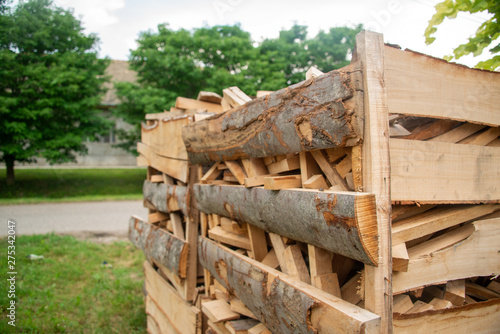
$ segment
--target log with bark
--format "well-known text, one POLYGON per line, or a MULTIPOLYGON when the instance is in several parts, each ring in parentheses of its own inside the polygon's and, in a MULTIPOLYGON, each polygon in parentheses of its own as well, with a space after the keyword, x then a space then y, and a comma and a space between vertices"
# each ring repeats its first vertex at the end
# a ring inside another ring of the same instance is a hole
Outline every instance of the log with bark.
POLYGON ((253 225, 265 231, 275 233, 299 241, 311 244, 342 255, 358 260, 371 265, 377 265, 378 254, 377 243, 377 228, 375 202, 375 196, 366 193, 319 191, 299 189, 274 191, 261 188, 247 188, 240 186, 206 185, 196 184, 193 188, 193 194, 197 202, 199 210, 205 213, 213 213, 253 225))
POLYGON ((188 214, 187 203, 187 187, 183 186, 169 185, 162 183, 154 183, 146 180, 143 185, 143 192, 144 200, 152 204, 157 211, 168 213, 176 211, 180 211, 186 215, 188 214))
POLYGON ((330 72, 324 75, 296 84, 263 97, 255 99, 237 108, 184 127, 182 135, 188 153, 189 161, 193 164, 202 164, 211 161, 236 160, 242 158, 256 158, 356 144, 360 142, 363 134, 357 128, 354 107, 345 101, 352 99, 354 92, 349 69, 330 72))

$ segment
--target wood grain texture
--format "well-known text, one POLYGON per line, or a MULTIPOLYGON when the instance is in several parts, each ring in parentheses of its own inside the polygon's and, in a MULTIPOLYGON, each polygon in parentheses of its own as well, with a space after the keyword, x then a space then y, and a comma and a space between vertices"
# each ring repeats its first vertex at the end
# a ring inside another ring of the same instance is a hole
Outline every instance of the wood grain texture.
POLYGON ((366 31, 356 35, 356 50, 351 61, 360 61, 363 75, 364 130, 362 150, 362 162, 363 190, 375 194, 377 203, 378 253, 378 267, 365 266, 365 308, 381 316, 381 333, 392 333, 392 267, 390 214, 391 210, 391 189, 390 185, 391 179, 389 151, 389 132, 388 107, 385 72, 385 57, 383 35, 366 31))
POLYGON ((173 235, 166 231, 150 224, 133 215, 129 221, 129 229, 128 236, 132 243, 138 248, 142 250, 147 258, 152 262, 153 260, 161 264, 171 270, 177 275, 182 278, 186 278, 187 266, 188 245, 184 241, 177 238, 173 235))
POLYGON ((387 93, 387 101, 389 112, 401 114, 451 119, 495 126, 500 126, 500 73, 467 68, 461 65, 454 65, 442 60, 414 52, 404 51, 385 46, 385 70, 387 93))
POLYGON ((342 102, 352 97, 353 91, 349 88, 350 76, 341 70, 330 72, 319 77, 296 84, 266 96, 252 100, 244 105, 190 125, 183 128, 183 138, 191 164, 197 164, 212 161, 235 160, 242 158, 257 158, 346 145, 347 139, 360 138, 351 122, 352 115, 342 102))
MULTIPOLYGON (((446 248, 415 258, 410 257, 410 259, 407 272, 395 272, 393 276, 393 287, 394 293, 400 293, 411 289, 443 282, 478 276, 487 276, 500 274, 500 218, 491 219, 473 222, 475 230, 470 237, 458 243, 446 248)), ((428 243, 432 243, 431 239, 428 243)))
POLYGON ((500 179, 500 149, 496 147, 488 147, 440 142, 428 142, 397 139, 392 138, 390 142, 391 166, 391 197, 393 202, 446 203, 469 203, 500 202, 500 183, 491 181, 500 179))
POLYGON ((489 301, 462 306, 449 309, 427 311, 419 314, 398 315, 394 320, 394 333, 414 333, 418 334, 439 333, 447 334, 466 333, 477 333, 492 334, 497 333, 500 326, 500 298, 489 301))
POLYGON ((184 160, 188 158, 184 143, 182 139, 182 127, 192 122, 193 122, 192 116, 187 115, 175 117, 169 116, 168 113, 162 113, 166 115, 164 118, 155 120, 153 126, 147 126, 141 123, 141 142, 150 147, 153 152, 158 155, 169 158, 184 160))
POLYGON ((175 332, 181 334, 201 334, 201 311, 184 300, 173 287, 168 284, 153 268, 146 260, 144 264, 146 291, 148 291, 148 295, 155 303, 155 304, 171 325, 175 332))
POLYGON ((243 256, 227 248, 218 245, 208 239, 200 237, 198 250, 201 263, 225 288, 235 294, 266 327, 274 333, 325 333, 379 333, 380 317, 291 277, 264 265, 259 262, 243 256))
POLYGON ((153 149, 140 141, 137 145, 137 150, 142 158, 138 159, 138 163, 142 166, 149 166, 154 168, 178 180, 183 182, 187 182, 189 175, 189 168, 187 160, 182 160, 165 157, 157 154, 152 150, 153 149))
POLYGON ((193 193, 198 205, 198 209, 205 213, 213 213, 256 226, 261 229, 329 250, 366 263, 376 264, 377 254, 377 242, 375 208, 375 199, 373 195, 364 193, 320 191, 298 189, 274 191, 261 188, 247 188, 240 186, 224 186, 195 184, 193 188, 193 193))

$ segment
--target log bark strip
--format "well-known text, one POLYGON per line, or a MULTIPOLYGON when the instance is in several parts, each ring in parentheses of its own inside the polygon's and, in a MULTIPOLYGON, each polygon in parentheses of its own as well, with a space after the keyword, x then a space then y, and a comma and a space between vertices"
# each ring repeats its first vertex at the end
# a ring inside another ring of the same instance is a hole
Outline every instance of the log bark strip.
POLYGON ((348 110, 343 102, 353 97, 353 91, 350 87, 350 76, 344 71, 333 71, 324 75, 296 84, 263 97, 255 99, 239 107, 190 125, 183 128, 183 139, 188 153, 189 161, 193 164, 200 164, 212 161, 235 160, 242 158, 258 158, 318 149, 345 146, 348 139, 351 146, 360 140, 361 135, 354 130, 352 110, 348 110))
POLYGON ((182 278, 186 278, 188 249, 188 244, 169 233, 140 219, 140 218, 132 216, 129 221, 129 238, 136 247, 142 250, 150 262, 155 261, 171 270, 177 275, 182 278))
POLYGON ((261 188, 247 188, 239 186, 204 185, 196 184, 192 189, 198 205, 198 209, 205 213, 213 213, 251 224, 261 229, 329 250, 371 265, 376 265, 378 259, 376 210, 374 196, 366 193, 355 193, 306 190, 299 189, 274 191, 261 188))
POLYGON ((199 237, 198 251, 201 264, 210 271, 216 280, 232 293, 236 295, 265 326, 274 333, 379 333, 380 318, 376 315, 282 273, 215 243, 207 238, 199 237))
POLYGON ((188 214, 187 203, 187 187, 181 186, 169 185, 162 183, 154 183, 146 180, 143 185, 143 193, 144 199, 153 205, 157 211, 168 213, 176 211, 180 211, 186 215, 188 214))

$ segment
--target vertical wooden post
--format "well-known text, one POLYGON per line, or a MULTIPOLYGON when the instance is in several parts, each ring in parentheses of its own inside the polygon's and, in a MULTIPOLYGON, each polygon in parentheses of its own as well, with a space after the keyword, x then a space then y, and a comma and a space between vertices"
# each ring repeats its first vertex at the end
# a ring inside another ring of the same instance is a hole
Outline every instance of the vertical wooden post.
POLYGON ((392 265, 391 242, 391 222, 390 217, 391 209, 390 186, 389 135, 388 111, 384 72, 384 42, 381 34, 366 31, 357 35, 356 42, 356 51, 352 61, 360 61, 363 75, 364 131, 364 139, 362 149, 362 159, 363 191, 372 193, 376 195, 379 251, 378 267, 365 265, 365 308, 381 317, 381 333, 392 333, 392 265))

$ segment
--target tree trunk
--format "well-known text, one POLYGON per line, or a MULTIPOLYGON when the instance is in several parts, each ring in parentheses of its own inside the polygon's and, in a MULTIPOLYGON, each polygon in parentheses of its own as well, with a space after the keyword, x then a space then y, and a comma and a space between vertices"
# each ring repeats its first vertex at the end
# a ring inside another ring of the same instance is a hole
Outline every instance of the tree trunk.
POLYGON ((15 157, 12 155, 5 155, 4 159, 6 164, 7 170, 7 177, 6 182, 7 180, 7 185, 13 185, 15 182, 15 178, 14 167, 15 157))
POLYGON ((353 97, 353 90, 350 75, 341 71, 332 71, 320 77, 308 80, 281 90, 264 97, 255 99, 239 107, 184 127, 182 134, 188 152, 189 160, 192 164, 199 164, 211 161, 235 160, 242 158, 258 158, 305 151, 357 144, 361 139, 361 133, 357 132, 356 119, 351 104, 345 102, 353 97))
POLYGON ((193 188, 193 194, 199 210, 205 213, 213 213, 253 225, 267 232, 275 233, 299 241, 311 244, 319 247, 371 265, 377 265, 378 261, 376 210, 374 195, 365 193, 300 190, 296 189, 275 191, 259 187, 253 188, 247 188, 239 186, 217 186, 196 184, 193 188))

